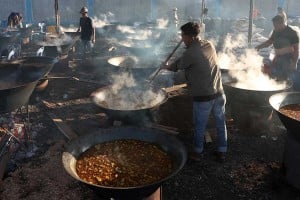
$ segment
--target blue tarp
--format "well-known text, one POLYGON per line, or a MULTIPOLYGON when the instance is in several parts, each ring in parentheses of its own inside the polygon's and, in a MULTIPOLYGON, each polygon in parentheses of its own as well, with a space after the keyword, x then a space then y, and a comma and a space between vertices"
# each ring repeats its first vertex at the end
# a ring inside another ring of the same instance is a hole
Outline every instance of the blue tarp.
POLYGON ((24 21, 27 23, 33 23, 32 8, 32 0, 25 0, 25 17, 24 21))
POLYGON ((279 0, 278 3, 278 7, 282 7, 283 9, 285 2, 285 0, 279 0))
POLYGON ((88 0, 87 2, 87 6, 89 10, 89 15, 90 17, 94 17, 94 0, 88 0))

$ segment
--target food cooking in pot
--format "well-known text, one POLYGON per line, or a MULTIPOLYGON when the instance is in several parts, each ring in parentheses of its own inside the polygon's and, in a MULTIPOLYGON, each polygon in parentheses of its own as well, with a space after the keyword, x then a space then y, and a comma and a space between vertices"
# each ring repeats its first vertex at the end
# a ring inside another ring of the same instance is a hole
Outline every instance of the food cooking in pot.
POLYGON ((293 119, 300 121, 300 104, 289 104, 291 105, 287 105, 280 107, 279 112, 280 112, 285 115, 293 119))
POLYGON ((79 177, 83 180, 92 184, 111 187, 134 187, 154 183, 170 175, 172 171, 172 162, 168 154, 155 144, 143 141, 130 139, 123 139, 101 143, 94 146, 89 149, 80 156, 76 163, 76 170, 79 177))
POLYGON ((156 92, 150 89, 146 88, 127 87, 123 87, 114 91, 115 90, 106 90, 99 92, 95 95, 94 99, 97 104, 101 105, 106 108, 108 108, 114 110, 133 110, 144 109, 155 106, 161 102, 162 102, 165 97, 162 93, 156 92))

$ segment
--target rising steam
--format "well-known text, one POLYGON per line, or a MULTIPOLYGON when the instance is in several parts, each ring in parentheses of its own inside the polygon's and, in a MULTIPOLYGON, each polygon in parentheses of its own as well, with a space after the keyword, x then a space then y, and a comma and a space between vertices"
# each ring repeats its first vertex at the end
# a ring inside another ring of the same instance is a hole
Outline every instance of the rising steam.
POLYGON ((247 48, 247 41, 245 35, 240 34, 235 36, 229 35, 225 39, 223 51, 218 54, 219 60, 219 65, 221 69, 227 69, 232 77, 238 81, 235 86, 240 88, 252 90, 272 91, 275 90, 283 89, 286 87, 286 83, 278 83, 276 80, 272 79, 261 71, 262 70, 263 62, 264 58, 258 54, 256 50, 247 48))
POLYGON ((152 89, 149 85, 141 85, 141 83, 137 84, 136 82, 130 73, 124 73, 112 76, 113 84, 108 88, 99 92, 95 95, 95 101, 104 107, 115 110, 137 110, 141 109, 150 108, 158 104, 163 101, 165 97, 162 92, 157 92, 152 89))

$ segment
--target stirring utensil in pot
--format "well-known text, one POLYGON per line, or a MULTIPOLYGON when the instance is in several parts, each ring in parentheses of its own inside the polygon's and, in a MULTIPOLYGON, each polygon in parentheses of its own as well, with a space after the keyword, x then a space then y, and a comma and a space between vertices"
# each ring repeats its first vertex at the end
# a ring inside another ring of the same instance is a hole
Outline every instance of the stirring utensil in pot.
MULTIPOLYGON (((161 66, 159 67, 150 75, 148 80, 146 80, 150 83, 148 84, 152 83, 152 82, 159 73, 163 68, 161 66)), ((167 63, 174 54, 179 47, 183 41, 181 39, 180 41, 175 47, 171 53, 169 55, 164 62, 165 63, 167 63)))

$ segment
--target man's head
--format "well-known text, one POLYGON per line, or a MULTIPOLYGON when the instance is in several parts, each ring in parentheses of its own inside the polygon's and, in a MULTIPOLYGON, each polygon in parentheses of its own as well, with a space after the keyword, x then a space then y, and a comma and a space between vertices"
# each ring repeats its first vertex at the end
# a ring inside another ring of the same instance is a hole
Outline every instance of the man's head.
POLYGON ((277 10, 279 13, 283 11, 283 8, 282 7, 278 7, 277 10))
POLYGON ((275 16, 272 20, 274 28, 275 31, 279 31, 283 30, 286 26, 284 21, 284 17, 280 15, 276 15, 278 16, 275 16))
POLYGON ((182 39, 186 46, 189 46, 190 43, 197 38, 200 33, 200 25, 198 23, 194 22, 189 22, 181 26, 181 33, 182 39))
POLYGON ((84 6, 84 7, 81 8, 80 13, 84 16, 85 14, 86 16, 88 12, 88 8, 84 6))

